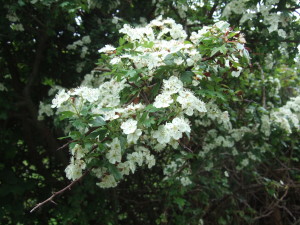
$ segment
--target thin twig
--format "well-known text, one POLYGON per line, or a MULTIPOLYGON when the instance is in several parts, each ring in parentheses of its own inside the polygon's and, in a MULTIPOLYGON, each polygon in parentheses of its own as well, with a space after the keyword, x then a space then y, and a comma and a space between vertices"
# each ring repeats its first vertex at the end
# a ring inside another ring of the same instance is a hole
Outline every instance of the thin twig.
POLYGON ((223 54, 224 53, 219 52, 210 57, 206 57, 201 59, 201 62, 207 61, 215 58, 223 54))
POLYGON ((77 141, 75 140, 71 140, 69 141, 65 144, 58 148, 57 151, 61 150, 69 146, 69 144, 70 144, 77 141))
POLYGON ((107 72, 111 72, 111 70, 107 68, 95 67, 97 68, 92 69, 96 71, 107 72))
POLYGON ((188 147, 184 144, 182 142, 178 141, 179 145, 185 149, 186 149, 192 153, 193 153, 193 150, 188 147))
POLYGON ((59 195, 68 190, 71 190, 71 187, 75 184, 77 183, 85 176, 91 171, 89 170, 87 170, 82 176, 77 179, 73 181, 68 185, 59 191, 58 192, 54 192, 49 198, 42 202, 38 203, 35 207, 30 210, 30 214, 31 213, 42 206, 48 202, 53 202, 51 203, 57 204, 52 200, 58 195, 59 195))

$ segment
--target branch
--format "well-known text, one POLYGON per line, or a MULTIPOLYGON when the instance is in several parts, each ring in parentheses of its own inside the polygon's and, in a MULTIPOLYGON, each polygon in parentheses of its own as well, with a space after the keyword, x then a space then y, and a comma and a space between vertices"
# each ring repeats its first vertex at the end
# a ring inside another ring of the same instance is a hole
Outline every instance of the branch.
POLYGON ((202 62, 210 60, 215 58, 223 54, 220 52, 217 53, 210 57, 206 57, 201 59, 202 62))
POLYGON ((293 43, 297 43, 295 44, 300 43, 300 40, 290 40, 286 39, 288 40, 281 40, 281 42, 293 43))
POLYGON ((59 191, 58 192, 54 192, 52 196, 49 197, 49 198, 42 202, 38 203, 35 207, 30 210, 30 214, 31 213, 45 204, 49 202, 51 202, 55 204, 56 204, 53 200, 56 196, 61 194, 65 192, 66 190, 70 190, 73 185, 77 183, 85 176, 91 171, 89 170, 87 170, 81 177, 73 181, 68 185, 59 191))
POLYGON ((111 70, 107 68, 95 67, 97 68, 92 69, 96 71, 107 72, 111 72, 111 70))

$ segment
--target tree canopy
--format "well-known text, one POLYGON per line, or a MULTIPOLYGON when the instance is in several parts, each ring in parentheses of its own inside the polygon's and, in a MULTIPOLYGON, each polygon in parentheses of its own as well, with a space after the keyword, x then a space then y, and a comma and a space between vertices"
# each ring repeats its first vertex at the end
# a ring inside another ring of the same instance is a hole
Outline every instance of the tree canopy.
POLYGON ((0 66, 1 70, 0 85, 1 158, 0 169, 1 223, 6 224, 253 224, 299 224, 300 151, 299 144, 300 97, 299 93, 300 7, 298 0, 163 0, 105 0, 74 1, 52 0, 1 1, 0 66), (53 195, 46 204, 36 205, 53 195))

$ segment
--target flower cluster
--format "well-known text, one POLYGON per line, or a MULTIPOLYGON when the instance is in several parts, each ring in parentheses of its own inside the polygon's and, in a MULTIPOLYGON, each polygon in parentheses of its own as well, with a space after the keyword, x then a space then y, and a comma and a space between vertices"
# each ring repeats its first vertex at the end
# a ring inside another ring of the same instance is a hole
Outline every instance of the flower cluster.
MULTIPOLYGON (((52 102, 52 108, 56 108, 58 113, 64 115, 69 115, 70 127, 69 136, 75 141, 71 145, 71 163, 66 169, 67 178, 78 179, 86 168, 91 168, 92 174, 100 181, 96 184, 102 188, 115 187, 124 177, 136 171, 140 167, 146 166, 151 169, 156 163, 156 155, 166 150, 179 150, 181 158, 165 166, 164 173, 168 177, 176 176, 176 171, 180 170, 180 176, 175 178, 184 186, 190 185, 192 181, 190 164, 186 157, 185 151, 193 151, 185 144, 199 141, 199 134, 204 141, 200 143, 201 148, 194 152, 197 157, 201 157, 213 150, 220 148, 232 149, 236 151, 235 144, 243 139, 244 134, 252 132, 256 129, 242 127, 233 129, 228 111, 219 109, 217 103, 200 94, 205 92, 205 85, 220 79, 220 73, 229 72, 236 80, 242 73, 242 65, 241 58, 250 59, 244 45, 245 40, 240 32, 231 30, 228 23, 221 21, 211 26, 206 26, 197 32, 193 32, 188 42, 187 35, 182 26, 177 24, 171 19, 164 20, 160 17, 143 27, 133 28, 126 24, 120 31, 126 36, 119 41, 125 44, 120 49, 108 44, 98 51, 106 55, 99 63, 100 70, 104 71, 101 77, 97 77, 94 73, 87 75, 81 86, 70 90, 60 89, 52 102), (191 131, 195 127, 206 132, 200 134, 191 131), (215 62, 222 55, 222 63, 216 64, 209 61, 215 62), (227 134, 221 133, 219 127, 227 131, 227 134), (201 44, 206 42, 208 46, 201 44)), ((210 163, 206 168, 210 168, 214 165, 210 163)))

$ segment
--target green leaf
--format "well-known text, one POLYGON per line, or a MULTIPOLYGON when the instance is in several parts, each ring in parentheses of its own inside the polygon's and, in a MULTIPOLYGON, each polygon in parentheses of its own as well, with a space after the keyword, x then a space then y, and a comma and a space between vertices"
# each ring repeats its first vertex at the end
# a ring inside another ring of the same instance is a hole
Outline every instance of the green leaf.
POLYGON ((81 133, 77 131, 73 131, 69 133, 71 134, 69 135, 73 140, 77 140, 81 138, 81 133))
POLYGON ((144 43, 140 45, 146 48, 152 48, 154 46, 154 42, 144 42, 144 43))
POLYGON ((148 116, 148 112, 144 112, 139 120, 139 122, 143 124, 143 123, 147 117, 148 116))
POLYGON ((81 129, 85 129, 87 126, 87 124, 80 120, 74 120, 72 123, 73 126, 79 130, 81 129))
POLYGON ((193 80, 193 76, 195 75, 193 72, 189 71, 183 71, 185 72, 181 73, 180 80, 181 78, 181 81, 187 84, 191 84, 193 80))
POLYGON ((91 133, 87 136, 84 138, 89 139, 94 139, 99 136, 99 138, 100 140, 104 138, 107 132, 107 129, 105 128, 101 128, 97 129, 91 133))
POLYGON ((174 200, 174 201, 179 207, 181 210, 183 208, 186 202, 186 200, 182 198, 179 197, 174 200))
POLYGON ((126 39, 122 37, 119 39, 119 45, 122 46, 126 41, 126 39))
POLYGON ((227 50, 226 46, 224 43, 219 49, 222 54, 226 54, 227 50))
POLYGON ((211 53, 210 56, 211 57, 215 55, 216 53, 220 51, 220 47, 216 47, 214 48, 213 48, 211 53))
POLYGON ((162 111, 164 109, 154 107, 152 104, 151 104, 147 105, 147 107, 145 109, 145 111, 152 112, 162 111))
POLYGON ((70 111, 64 111, 60 113, 59 120, 63 120, 67 118, 71 118, 74 114, 75 116, 75 113, 70 111))
POLYGON ((107 166, 109 172, 113 175, 116 180, 117 181, 121 180, 123 177, 123 176, 115 165, 109 163, 107 166))
POLYGON ((127 144, 127 138, 126 138, 122 136, 120 136, 119 139, 122 151, 123 149, 123 152, 126 148, 127 144))
POLYGON ((166 65, 173 65, 174 63, 174 56, 172 54, 168 54, 165 58, 164 60, 163 60, 166 65))
POLYGON ((106 123, 100 115, 99 117, 97 117, 92 121, 88 124, 91 125, 93 127, 103 126, 107 124, 106 123))

